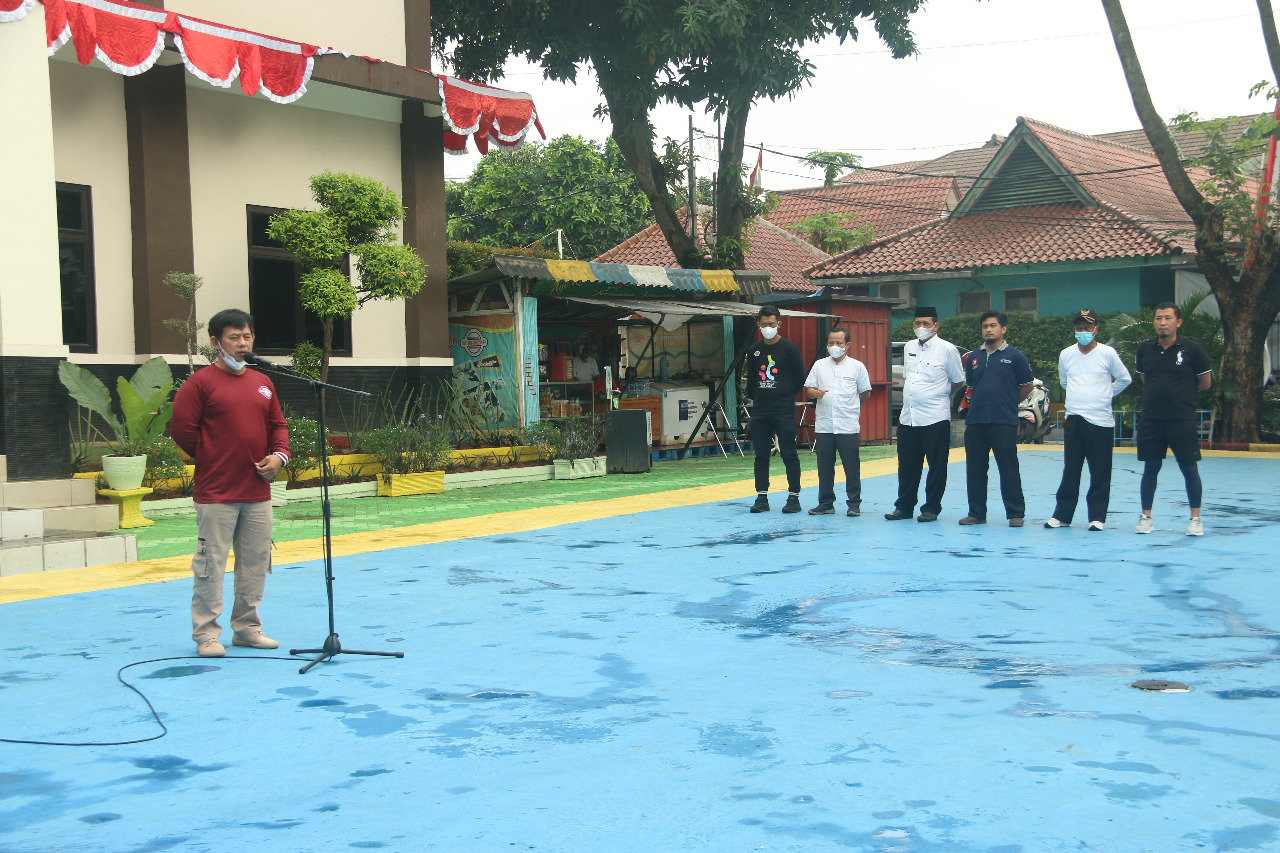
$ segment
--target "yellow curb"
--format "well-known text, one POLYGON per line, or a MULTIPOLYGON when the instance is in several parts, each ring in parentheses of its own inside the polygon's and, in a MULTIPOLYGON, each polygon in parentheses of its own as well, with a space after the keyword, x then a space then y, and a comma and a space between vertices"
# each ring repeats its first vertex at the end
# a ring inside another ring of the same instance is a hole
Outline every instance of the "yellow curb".
MULTIPOLYGON (((349 556, 383 550, 543 529, 559 525, 755 496, 754 481, 747 480, 550 507, 533 508, 409 526, 334 536, 334 557, 349 556)), ((0 578, 0 605, 28 600, 104 590, 178 579, 190 576, 190 555, 75 569, 30 573, 0 578)), ((323 541, 318 538, 280 543, 273 552, 273 562, 278 565, 321 559, 323 541)), ((860 468, 864 479, 897 473, 897 460, 893 457, 864 463, 860 468)), ((816 471, 802 473, 802 487, 817 486, 816 471)), ((965 461, 963 448, 952 448, 949 463, 965 461)), ((776 471, 772 481, 779 482, 776 471)))

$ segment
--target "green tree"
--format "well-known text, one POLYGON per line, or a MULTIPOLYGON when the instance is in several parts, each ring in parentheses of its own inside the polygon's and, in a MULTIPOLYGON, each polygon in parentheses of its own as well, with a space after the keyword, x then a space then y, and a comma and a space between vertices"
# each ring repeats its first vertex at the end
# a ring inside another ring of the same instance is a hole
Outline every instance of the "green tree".
POLYGON ((405 299, 418 293, 425 280, 425 266, 413 248, 396 242, 396 226, 404 219, 404 210, 396 194, 378 181, 357 175, 327 171, 310 178, 312 195, 321 210, 292 210, 271 217, 268 235, 293 253, 304 269, 299 288, 302 305, 321 319, 323 336, 320 378, 327 381, 335 319, 352 315, 361 305, 376 299, 405 299), (355 284, 342 267, 350 255, 355 255, 359 282, 355 284))
MULTIPOLYGON (((1189 162, 1208 171, 1208 177, 1194 180, 1183 163, 1174 138, 1155 108, 1119 0, 1102 0, 1127 84, 1141 124, 1173 193, 1193 221, 1198 265, 1219 305, 1223 328, 1225 356, 1218 379, 1235 389, 1234 396, 1224 400, 1220 421, 1225 442, 1257 442, 1263 414, 1262 361, 1265 338, 1280 309, 1280 231, 1276 224, 1279 211, 1274 188, 1271 202, 1260 210, 1241 173, 1242 153, 1276 132, 1277 122, 1264 114, 1249 128, 1243 146, 1224 144, 1220 126, 1205 125, 1210 144, 1204 155, 1189 162)), ((1266 49, 1276 80, 1280 80, 1280 45, 1270 0, 1257 0, 1266 49)), ((1183 128, 1194 122, 1194 116, 1184 115, 1173 122, 1183 128)))
POLYGON ((799 53, 805 45, 828 36, 856 40, 860 25, 869 21, 898 58, 915 52, 908 16, 922 6, 922 0, 787 0, 783 2, 736 0, 542 0, 514 3, 509 0, 456 0, 432 9, 433 41, 440 56, 448 56, 459 74, 473 79, 494 80, 509 56, 522 56, 540 65, 547 79, 573 82, 580 66, 591 66, 604 99, 599 111, 611 120, 611 135, 649 202, 654 218, 682 267, 694 268, 710 264, 741 268, 745 251, 742 226, 760 210, 760 199, 745 190, 743 160, 746 126, 751 106, 762 97, 773 100, 793 94, 815 74, 812 65, 799 53), (650 114, 659 103, 705 107, 724 121, 718 156, 716 257, 708 259, 678 220, 679 201, 670 160, 658 154, 650 114))
POLYGON ((563 229, 566 256, 589 261, 646 226, 651 221, 648 203, 612 139, 603 144, 565 135, 545 145, 529 143, 513 151, 497 151, 483 158, 467 181, 450 185, 446 197, 449 239, 484 243, 494 247, 527 246, 545 237, 543 249, 556 249, 555 229, 563 229))

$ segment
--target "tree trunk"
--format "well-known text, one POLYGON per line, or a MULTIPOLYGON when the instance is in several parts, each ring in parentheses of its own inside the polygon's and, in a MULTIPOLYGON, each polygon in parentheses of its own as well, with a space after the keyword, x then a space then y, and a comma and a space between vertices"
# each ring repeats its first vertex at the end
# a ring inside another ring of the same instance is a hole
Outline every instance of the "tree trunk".
MULTIPOLYGON (((1182 164, 1170 132, 1153 105, 1119 0, 1101 0, 1105 11, 1129 89, 1141 124, 1174 194, 1195 225, 1197 264, 1218 302, 1223 329, 1225 352, 1223 365, 1214 365, 1221 404, 1215 438, 1226 442, 1243 443, 1258 441, 1262 398, 1263 346, 1267 332, 1280 309, 1280 262, 1275 225, 1263 220, 1254 234, 1226 235, 1222 213, 1197 190, 1182 164), (1253 260, 1248 270, 1238 271, 1244 254, 1239 252, 1238 240, 1245 239, 1253 260)), ((1269 56, 1273 54, 1274 27, 1267 0, 1258 0, 1267 36, 1269 56)))
POLYGON ((749 98, 742 101, 734 101, 726 112, 722 139, 720 144, 718 168, 716 240, 714 255, 717 266, 729 269, 746 269, 745 254, 747 247, 743 234, 747 216, 742 179, 742 167, 745 144, 745 131, 751 103, 749 98))
POLYGON ((322 329, 322 356, 320 372, 320 379, 323 383, 328 381, 328 372, 332 348, 333 328, 334 318, 330 317, 321 317, 322 329))
POLYGON ((703 265, 703 255, 680 222, 676 203, 669 191, 665 169, 653 150, 653 130, 649 118, 649 108, 643 103, 631 101, 626 96, 627 87, 636 85, 600 58, 592 57, 598 83, 605 98, 612 127, 611 135, 617 144, 625 161, 634 174, 638 185, 649 201, 655 220, 674 254, 678 265, 685 268, 696 269, 703 265))

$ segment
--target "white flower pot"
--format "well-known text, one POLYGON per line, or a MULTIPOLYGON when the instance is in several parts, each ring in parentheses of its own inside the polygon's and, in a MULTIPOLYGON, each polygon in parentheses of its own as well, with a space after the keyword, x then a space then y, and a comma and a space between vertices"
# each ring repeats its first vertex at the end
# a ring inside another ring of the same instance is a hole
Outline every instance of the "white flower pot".
POLYGON ((140 489, 145 472, 147 456, 143 455, 126 457, 118 456, 102 456, 103 472, 110 489, 118 491, 130 491, 140 489))

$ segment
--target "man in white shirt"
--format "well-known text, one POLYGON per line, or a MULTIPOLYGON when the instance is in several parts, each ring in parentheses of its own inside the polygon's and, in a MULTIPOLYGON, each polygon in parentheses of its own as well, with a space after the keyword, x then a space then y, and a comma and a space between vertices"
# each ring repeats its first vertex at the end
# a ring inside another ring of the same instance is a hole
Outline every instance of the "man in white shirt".
POLYGON ((916 504, 924 463, 927 458, 929 470, 926 481, 925 496, 917 522, 935 522, 941 511, 941 502, 946 486, 950 444, 951 395, 964 381, 964 372, 959 352, 953 344, 938 337, 939 323, 936 308, 921 306, 915 310, 914 329, 916 340, 907 342, 904 347, 903 384, 903 403, 897 432, 898 494, 894 510, 884 515, 887 520, 911 519, 916 504))
POLYGON ((818 505, 809 511, 810 515, 835 514, 834 472, 837 451, 846 476, 847 517, 859 517, 861 500, 859 445, 861 403, 867 399, 872 387, 866 367, 859 361, 847 356, 849 337, 847 329, 835 328, 829 334, 827 340, 829 357, 818 360, 813 366, 805 382, 806 396, 816 401, 815 444, 819 482, 818 505))
POLYGON ((584 382, 588 381, 594 382, 601 372, 596 357, 595 344, 588 342, 581 345, 578 356, 572 361, 573 377, 575 381, 584 382))
POLYGON ((1087 460, 1091 482, 1086 497, 1090 531, 1103 531, 1109 502, 1114 432, 1113 397, 1131 384, 1131 376, 1112 347, 1097 342, 1098 320, 1090 309, 1083 309, 1072 319, 1077 343, 1060 352, 1058 368, 1060 382, 1066 393, 1066 419, 1064 427, 1064 470, 1053 515, 1043 526, 1053 529, 1069 526, 1077 506, 1083 465, 1087 460))

